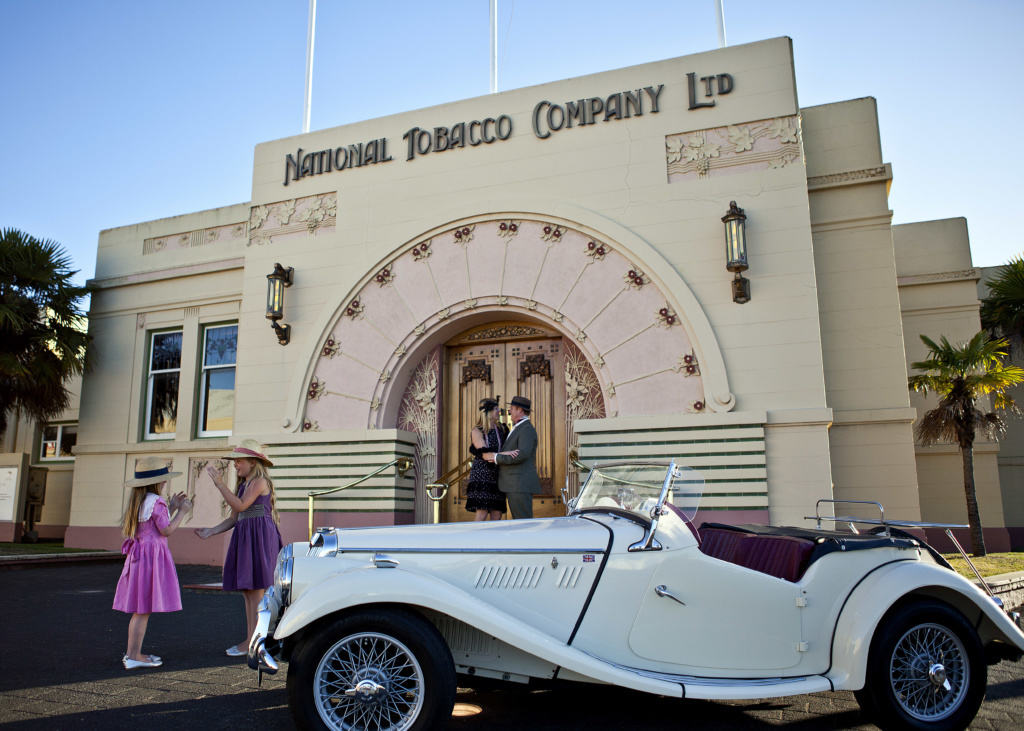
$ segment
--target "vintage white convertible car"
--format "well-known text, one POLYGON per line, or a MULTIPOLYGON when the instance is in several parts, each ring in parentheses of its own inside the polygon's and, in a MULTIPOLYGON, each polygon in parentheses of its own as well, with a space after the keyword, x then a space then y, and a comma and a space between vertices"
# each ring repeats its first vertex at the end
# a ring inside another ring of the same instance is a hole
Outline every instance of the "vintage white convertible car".
POLYGON ((300 727, 373 730, 429 728, 452 713, 457 674, 525 683, 569 681, 610 684, 678 698, 737 699, 770 697, 851 689, 870 716, 885 728, 960 729, 973 719, 986 692, 987 664, 1022 656, 1024 633, 996 600, 957 574, 930 547, 882 519, 871 534, 817 529, 692 524, 704 482, 699 473, 672 463, 611 463, 594 468, 565 518, 318 531, 310 542, 287 545, 278 559, 275 583, 265 594, 249 650, 249 665, 261 672, 277 672, 279 658, 288 660, 287 691, 292 714, 300 727))

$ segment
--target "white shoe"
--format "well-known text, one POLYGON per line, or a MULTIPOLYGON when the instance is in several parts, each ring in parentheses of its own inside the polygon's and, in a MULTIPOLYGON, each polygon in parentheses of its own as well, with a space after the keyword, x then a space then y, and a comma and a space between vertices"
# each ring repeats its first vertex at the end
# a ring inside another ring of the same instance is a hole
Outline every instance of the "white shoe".
POLYGON ((241 657, 247 655, 247 651, 239 650, 236 645, 229 647, 226 651, 226 655, 230 657, 241 657))
POLYGON ((126 655, 122 657, 122 662, 125 669, 128 670, 146 667, 158 667, 162 665, 162 661, 159 657, 150 655, 148 660, 142 660, 142 661, 131 659, 126 655))

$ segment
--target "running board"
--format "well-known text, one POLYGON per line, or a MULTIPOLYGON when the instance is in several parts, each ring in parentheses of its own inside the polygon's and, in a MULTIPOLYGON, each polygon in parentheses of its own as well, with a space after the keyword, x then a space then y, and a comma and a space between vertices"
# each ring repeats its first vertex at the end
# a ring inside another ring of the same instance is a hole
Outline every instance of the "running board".
POLYGON ((683 687, 684 697, 692 699, 725 700, 735 700, 789 696, 834 690, 831 681, 824 676, 816 675, 787 678, 779 677, 757 678, 720 678, 663 673, 645 670, 609 663, 624 671, 631 672, 639 676, 671 683, 678 683, 683 687))

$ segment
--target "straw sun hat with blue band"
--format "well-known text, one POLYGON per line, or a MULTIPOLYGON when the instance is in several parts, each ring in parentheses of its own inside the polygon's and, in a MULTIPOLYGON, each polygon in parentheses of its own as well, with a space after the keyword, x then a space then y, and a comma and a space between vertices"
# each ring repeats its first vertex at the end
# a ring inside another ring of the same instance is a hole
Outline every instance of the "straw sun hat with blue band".
POLYGON ((159 483, 170 480, 181 475, 181 472, 172 472, 165 460, 157 457, 144 457, 137 461, 134 472, 134 478, 125 481, 125 487, 136 487, 159 483))

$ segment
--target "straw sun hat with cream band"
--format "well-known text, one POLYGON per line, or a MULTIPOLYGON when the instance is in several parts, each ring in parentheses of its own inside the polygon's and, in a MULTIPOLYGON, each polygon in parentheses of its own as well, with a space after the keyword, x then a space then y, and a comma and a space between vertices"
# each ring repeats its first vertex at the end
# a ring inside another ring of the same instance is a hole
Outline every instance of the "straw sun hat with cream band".
POLYGON ((273 466, 272 462, 263 452, 264 447, 255 439, 245 439, 237 446, 233 447, 231 453, 224 455, 224 459, 249 459, 256 460, 262 463, 266 466, 273 466))

